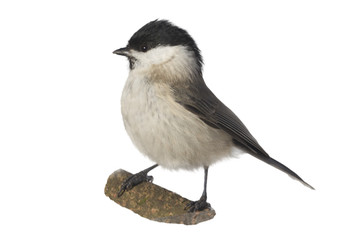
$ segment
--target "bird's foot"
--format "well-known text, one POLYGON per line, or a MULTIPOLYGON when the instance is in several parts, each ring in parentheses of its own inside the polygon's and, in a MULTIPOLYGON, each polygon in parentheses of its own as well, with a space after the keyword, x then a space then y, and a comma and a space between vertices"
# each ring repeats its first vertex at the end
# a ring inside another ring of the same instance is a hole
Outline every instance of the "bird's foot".
POLYGON ((146 182, 152 182, 154 177, 146 175, 148 171, 146 171, 145 170, 133 175, 130 177, 122 184, 120 189, 118 193, 118 197, 120 197, 126 190, 130 190, 131 189, 135 186, 141 183, 146 182))
POLYGON ((201 211, 206 209, 210 209, 211 207, 211 206, 207 201, 206 203, 206 198, 201 197, 198 201, 193 201, 188 204, 187 205, 185 208, 188 212, 192 212, 201 211))

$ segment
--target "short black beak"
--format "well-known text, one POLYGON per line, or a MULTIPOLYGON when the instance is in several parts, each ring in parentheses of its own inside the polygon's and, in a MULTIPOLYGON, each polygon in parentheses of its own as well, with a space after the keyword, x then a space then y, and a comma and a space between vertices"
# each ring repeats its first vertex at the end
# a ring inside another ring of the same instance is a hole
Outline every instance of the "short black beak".
POLYGON ((130 54, 129 50, 126 46, 125 48, 121 48, 114 51, 113 52, 113 53, 118 55, 127 56, 127 58, 130 54))

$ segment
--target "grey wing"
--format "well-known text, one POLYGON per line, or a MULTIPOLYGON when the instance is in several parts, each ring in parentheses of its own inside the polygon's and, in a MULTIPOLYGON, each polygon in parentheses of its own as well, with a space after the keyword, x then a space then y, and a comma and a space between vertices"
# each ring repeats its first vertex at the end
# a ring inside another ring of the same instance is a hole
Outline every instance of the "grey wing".
POLYGON ((293 171, 281 163, 270 157, 258 143, 238 117, 228 108, 207 88, 206 84, 203 82, 195 86, 193 85, 181 86, 173 86, 174 99, 185 108, 198 116, 202 120, 209 125, 215 128, 221 129, 229 134, 233 138, 233 142, 242 149, 254 156, 274 167, 284 172, 298 180, 308 187, 314 190, 314 188, 303 180, 293 171))
POLYGON ((187 88, 173 87, 173 90, 176 101, 188 110, 197 115, 202 120, 210 126, 221 129, 228 133, 233 138, 233 142, 247 152, 259 158, 268 158, 269 156, 258 143, 238 117, 218 99, 204 83, 195 87, 196 86, 187 86, 187 88))

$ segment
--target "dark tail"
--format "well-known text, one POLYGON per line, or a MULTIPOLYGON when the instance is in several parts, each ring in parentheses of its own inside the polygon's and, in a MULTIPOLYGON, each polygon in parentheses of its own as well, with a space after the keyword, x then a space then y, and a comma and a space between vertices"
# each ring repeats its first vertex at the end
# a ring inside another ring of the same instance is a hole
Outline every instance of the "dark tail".
POLYGON ((270 158, 262 158, 261 160, 278 169, 284 172, 285 173, 287 173, 290 177, 294 178, 302 183, 306 186, 314 190, 315 190, 311 185, 307 183, 294 172, 290 169, 281 163, 272 158, 268 157, 270 158))

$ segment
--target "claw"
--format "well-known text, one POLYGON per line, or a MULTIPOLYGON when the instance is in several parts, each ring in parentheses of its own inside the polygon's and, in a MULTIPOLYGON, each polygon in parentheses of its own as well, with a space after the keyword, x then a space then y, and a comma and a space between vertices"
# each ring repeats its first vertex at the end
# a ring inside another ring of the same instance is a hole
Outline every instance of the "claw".
POLYGON ((152 183, 154 179, 153 176, 147 176, 146 181, 147 182, 148 182, 152 183))
POLYGON ((146 169, 145 170, 133 175, 123 182, 117 195, 120 198, 125 191, 130 190, 135 186, 143 182, 152 182, 154 178, 152 176, 148 176, 147 173, 152 169, 158 165, 155 165, 150 168, 146 169))
POLYGON ((191 212, 202 211, 202 210, 211 208, 211 205, 204 200, 201 199, 197 201, 193 201, 186 205, 185 209, 183 210, 188 210, 186 211, 191 212))

